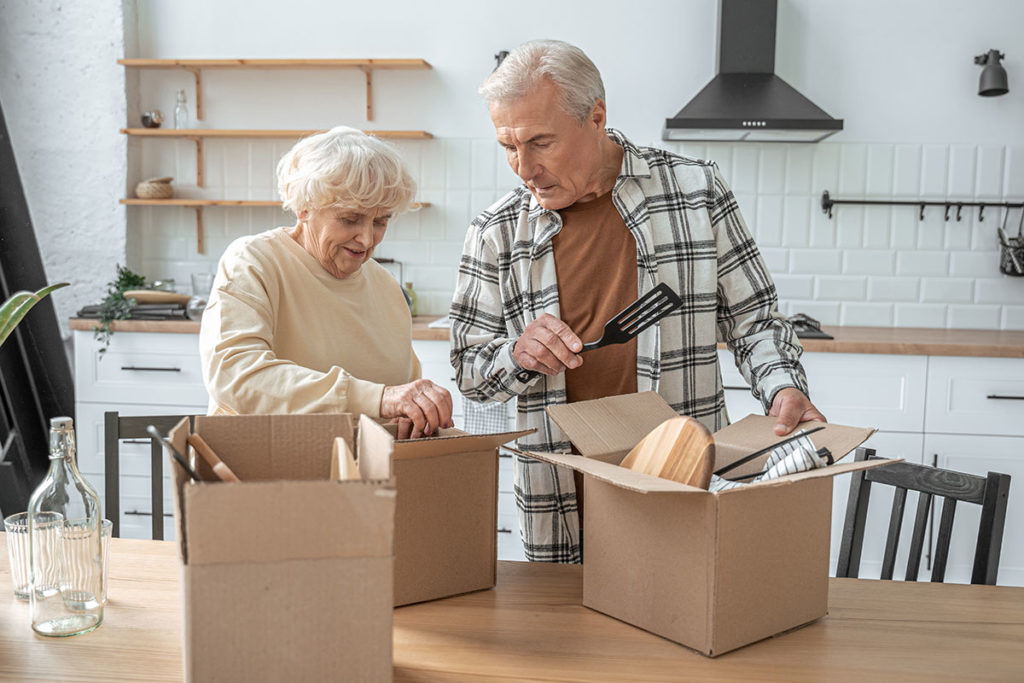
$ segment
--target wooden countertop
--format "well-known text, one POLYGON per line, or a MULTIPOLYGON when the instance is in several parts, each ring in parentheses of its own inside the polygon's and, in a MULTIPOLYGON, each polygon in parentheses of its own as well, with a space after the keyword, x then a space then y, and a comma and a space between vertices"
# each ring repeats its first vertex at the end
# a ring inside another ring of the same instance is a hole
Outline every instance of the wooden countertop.
MULTIPOLYGON (((1024 358, 1024 331, 968 330, 917 328, 824 326, 824 330, 834 336, 833 340, 801 339, 806 352, 945 356, 1024 358)), ((147 332, 198 333, 200 323, 192 321, 128 321, 116 321, 112 326, 115 331, 147 332)), ((446 328, 431 328, 427 326, 440 316, 415 316, 413 320, 412 338, 416 340, 448 341, 450 331, 446 328)), ((71 330, 92 330, 96 323, 88 319, 70 319, 71 330)))
MULTIPOLYGON (((844 579, 830 579, 828 615, 808 625, 712 659, 583 606, 582 566, 498 561, 497 588, 395 609, 393 633, 394 680, 422 683, 446 681, 676 681, 680 680, 849 681, 1019 680, 1024 667, 1024 588, 844 579)), ((179 560, 174 542, 114 539, 110 546, 109 597, 102 625, 93 632, 71 638, 43 638, 32 633, 28 604, 12 598, 8 562, 0 562, 0 588, 7 592, 0 604, 0 680, 182 681, 183 618, 179 560)), ((5 556, 6 534, 0 534, 0 552, 5 556)))

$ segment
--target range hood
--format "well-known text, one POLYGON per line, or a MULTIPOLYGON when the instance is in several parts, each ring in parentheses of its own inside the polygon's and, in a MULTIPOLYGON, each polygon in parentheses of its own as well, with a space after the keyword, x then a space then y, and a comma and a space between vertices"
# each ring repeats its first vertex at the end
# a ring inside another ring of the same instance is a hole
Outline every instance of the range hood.
POLYGON ((717 68, 718 74, 685 106, 673 117, 666 120, 663 136, 664 140, 817 142, 843 129, 843 120, 831 117, 774 73, 776 44, 777 0, 720 0, 718 21, 719 34, 717 68))

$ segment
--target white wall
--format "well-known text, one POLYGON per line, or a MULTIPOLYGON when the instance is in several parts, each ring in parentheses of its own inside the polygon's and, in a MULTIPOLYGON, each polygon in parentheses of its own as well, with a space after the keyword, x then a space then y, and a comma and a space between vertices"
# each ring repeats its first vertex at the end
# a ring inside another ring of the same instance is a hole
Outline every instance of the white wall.
MULTIPOLYGON (((838 208, 836 220, 828 223, 816 207, 823 189, 837 196, 1024 199, 1024 52, 1015 52, 1024 18, 1024 4, 1008 0, 950 3, 817 0, 780 0, 777 73, 832 115, 845 119, 845 130, 821 144, 675 146, 685 152, 717 160, 726 172, 777 280, 785 311, 803 310, 832 323, 1024 329, 1024 280, 1002 277, 997 271, 994 212, 946 223, 935 209, 919 224, 914 210, 838 208), (978 98, 975 56, 991 48, 1006 51, 1011 93, 999 98, 978 98)), ((464 230, 471 217, 516 182, 499 155, 476 86, 492 70, 494 53, 535 37, 556 37, 581 45, 603 71, 608 97, 610 123, 641 144, 659 144, 663 120, 674 113, 714 75, 715 0, 639 0, 629 3, 525 0, 514 4, 448 0, 365 4, 309 2, 156 0, 138 4, 138 47, 128 57, 424 57, 435 67, 431 72, 377 72, 374 78, 374 121, 365 121, 362 75, 352 72, 203 72, 206 127, 320 128, 343 123, 365 128, 428 129, 435 140, 400 143, 421 182, 420 198, 435 206, 397 220, 377 255, 401 259, 428 312, 445 313, 464 230)), ((189 271, 209 269, 229 240, 289 220, 275 209, 210 209, 204 212, 208 254, 196 254, 194 213, 186 208, 131 209, 125 223, 128 262, 151 278, 173 277, 186 284, 189 271)), ((206 142, 207 188, 195 188, 194 144, 183 141, 132 141, 128 185, 146 176, 173 175, 180 196, 273 199, 273 164, 291 141, 206 142)), ((146 71, 130 97, 126 118, 108 126, 135 125, 140 110, 160 107, 169 116, 176 88, 185 87, 194 102, 189 74, 146 71)), ((104 169, 126 169, 123 157, 110 156, 104 169)), ((110 179, 114 194, 123 191, 123 179, 110 179)))
POLYGON ((130 7, 123 9, 121 0, 92 0, 88 2, 62 2, 58 0, 0 0, 0 98, 49 283, 69 280, 73 285, 53 295, 58 315, 66 331, 68 318, 84 304, 98 302, 118 263, 125 263, 125 211, 117 200, 124 194, 126 169, 124 136, 117 134, 125 119, 125 71, 115 63, 125 52, 124 20, 136 23, 130 7))

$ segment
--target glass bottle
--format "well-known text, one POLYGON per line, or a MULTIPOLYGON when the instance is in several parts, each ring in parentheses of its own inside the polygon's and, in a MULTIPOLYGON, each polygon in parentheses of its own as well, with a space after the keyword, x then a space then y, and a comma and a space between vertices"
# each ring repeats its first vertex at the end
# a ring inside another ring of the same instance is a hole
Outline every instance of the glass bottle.
POLYGON ((177 92, 177 98, 174 110, 174 125, 175 129, 187 129, 190 127, 188 110, 186 100, 185 90, 180 88, 177 92))
POLYGON ((31 588, 30 593, 32 628, 39 634, 47 636, 68 636, 88 632, 99 626, 103 618, 103 589, 102 520, 101 502, 95 490, 80 474, 76 462, 75 435, 72 418, 58 417, 50 420, 50 469, 31 497, 28 509, 31 568, 31 588))

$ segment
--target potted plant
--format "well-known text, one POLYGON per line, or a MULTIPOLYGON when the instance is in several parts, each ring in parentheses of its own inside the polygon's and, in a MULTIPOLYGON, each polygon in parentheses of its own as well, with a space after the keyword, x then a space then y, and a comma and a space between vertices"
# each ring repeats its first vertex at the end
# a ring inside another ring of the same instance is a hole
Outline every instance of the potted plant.
POLYGON ((67 281, 41 288, 38 292, 20 291, 16 292, 0 306, 0 345, 2 345, 18 324, 33 306, 53 291, 69 285, 67 281))

